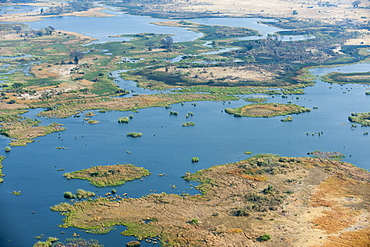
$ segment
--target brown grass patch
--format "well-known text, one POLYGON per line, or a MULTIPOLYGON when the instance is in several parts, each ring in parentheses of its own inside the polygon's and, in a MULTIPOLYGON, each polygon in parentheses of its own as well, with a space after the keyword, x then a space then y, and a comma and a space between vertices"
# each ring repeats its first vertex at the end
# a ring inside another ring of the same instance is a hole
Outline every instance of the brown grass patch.
POLYGON ((367 226, 366 228, 355 231, 348 231, 344 232, 338 236, 329 236, 326 243, 321 247, 369 247, 370 245, 370 226, 367 226))
POLYGON ((357 210, 351 210, 348 208, 334 206, 331 211, 323 211, 324 215, 317 218, 313 220, 313 223, 318 225, 313 228, 322 229, 326 231, 326 232, 330 234, 339 232, 339 231, 343 230, 352 225, 358 221, 357 216, 361 215, 361 212, 357 210))

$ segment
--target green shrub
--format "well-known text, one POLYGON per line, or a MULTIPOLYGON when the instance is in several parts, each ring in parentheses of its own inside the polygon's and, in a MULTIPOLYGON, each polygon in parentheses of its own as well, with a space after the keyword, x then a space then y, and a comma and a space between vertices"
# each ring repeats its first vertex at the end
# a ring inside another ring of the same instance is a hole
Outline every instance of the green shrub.
POLYGON ((11 150, 12 149, 8 146, 5 147, 5 152, 10 152, 11 150))
POLYGON ((76 198, 76 194, 75 196, 72 192, 68 191, 66 192, 64 192, 64 198, 71 199, 72 199, 76 198))
POLYGON ((235 211, 235 216, 244 217, 248 216, 250 215, 250 211, 244 208, 242 208, 235 211))
POLYGON ((199 220, 197 219, 193 219, 188 223, 193 224, 198 224, 199 220))
POLYGON ((266 234, 263 235, 259 237, 260 241, 267 241, 271 239, 270 235, 266 234))
POLYGON ((197 157, 192 157, 192 160, 191 158, 192 163, 199 162, 199 158, 197 157))

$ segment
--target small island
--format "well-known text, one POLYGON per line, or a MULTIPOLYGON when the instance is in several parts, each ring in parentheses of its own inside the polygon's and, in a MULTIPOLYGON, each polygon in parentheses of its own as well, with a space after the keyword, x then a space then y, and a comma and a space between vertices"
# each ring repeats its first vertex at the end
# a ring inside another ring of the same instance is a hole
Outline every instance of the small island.
POLYGON ((361 126, 370 126, 370 112, 364 113, 351 113, 351 116, 348 117, 348 121, 356 123, 361 124, 361 126))
POLYGON ((346 84, 350 83, 363 84, 369 84, 370 82, 370 72, 366 72, 360 73, 361 72, 348 73, 344 73, 334 72, 328 74, 321 77, 322 80, 331 83, 346 84))
POLYGON ((236 117, 270 117, 281 116, 291 114, 297 114, 305 112, 310 112, 311 109, 300 106, 293 104, 268 103, 260 103, 256 104, 251 104, 247 105, 237 108, 225 108, 225 113, 232 114, 236 117))
POLYGON ((124 184, 126 181, 130 181, 146 176, 150 175, 150 172, 146 169, 132 165, 128 164, 125 165, 117 164, 116 165, 96 166, 91 168, 64 174, 63 176, 69 179, 84 179, 90 181, 91 184, 95 186, 100 187, 116 186, 124 184))

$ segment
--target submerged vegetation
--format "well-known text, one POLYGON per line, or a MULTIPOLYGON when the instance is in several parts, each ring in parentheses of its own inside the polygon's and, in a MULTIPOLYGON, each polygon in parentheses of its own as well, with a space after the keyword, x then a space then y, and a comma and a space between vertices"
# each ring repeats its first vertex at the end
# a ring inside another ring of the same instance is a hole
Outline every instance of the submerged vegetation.
MULTIPOLYGON (((310 112, 311 110, 307 108, 293 104, 288 104, 268 103, 262 103, 258 104, 252 104, 237 108, 234 109, 230 108, 225 108, 225 113, 232 114, 236 117, 271 117, 284 115, 291 114, 297 114, 305 112, 310 112)), ((286 121, 291 121, 290 118, 286 121)))
POLYGON ((150 175, 150 172, 146 169, 132 165, 127 164, 125 165, 116 164, 118 165, 96 166, 91 168, 64 174, 63 176, 69 179, 82 179, 90 181, 91 184, 98 187, 116 186, 121 185, 128 181, 134 180, 142 177, 150 175))

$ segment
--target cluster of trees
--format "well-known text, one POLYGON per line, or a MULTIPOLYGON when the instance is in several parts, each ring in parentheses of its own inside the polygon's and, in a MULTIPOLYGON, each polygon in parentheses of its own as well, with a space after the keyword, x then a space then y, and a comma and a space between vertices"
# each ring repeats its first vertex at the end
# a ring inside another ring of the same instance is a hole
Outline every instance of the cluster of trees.
POLYGON ((55 30, 55 28, 51 26, 48 26, 44 28, 42 28, 38 30, 23 30, 23 26, 19 25, 15 25, 14 27, 13 25, 13 30, 22 37, 34 37, 48 35, 52 35, 55 30))
POLYGON ((339 44, 344 43, 346 39, 356 37, 358 34, 354 32, 337 31, 336 33, 327 33, 317 32, 312 34, 306 34, 307 40, 291 42, 283 41, 281 36, 271 36, 266 39, 260 40, 253 40, 245 42, 239 42, 237 46, 243 46, 243 49, 223 54, 223 55, 237 58, 247 63, 252 63, 257 62, 269 65, 267 69, 274 70, 280 68, 288 72, 293 63, 307 64, 311 63, 313 64, 322 63, 338 56, 338 53, 335 52, 333 48, 339 44))
POLYGON ((62 3, 61 5, 54 7, 41 11, 41 14, 52 15, 59 15, 64 13, 68 13, 75 12, 85 11, 93 7, 93 3, 92 3, 87 0, 82 0, 78 1, 73 1, 66 3, 62 3))

